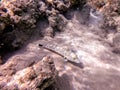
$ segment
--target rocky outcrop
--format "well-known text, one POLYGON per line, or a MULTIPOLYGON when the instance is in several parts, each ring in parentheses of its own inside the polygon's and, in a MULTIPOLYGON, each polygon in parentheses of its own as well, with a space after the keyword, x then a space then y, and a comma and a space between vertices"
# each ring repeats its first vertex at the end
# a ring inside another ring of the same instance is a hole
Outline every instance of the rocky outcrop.
POLYGON ((0 90, 43 90, 53 83, 55 78, 57 74, 57 72, 54 65, 53 60, 49 57, 44 57, 43 59, 38 62, 34 64, 35 63, 31 63, 31 65, 27 66, 25 67, 27 68, 20 70, 18 70, 14 67, 18 67, 19 60, 16 60, 16 65, 11 66, 13 65, 11 64, 14 64, 14 62, 12 61, 3 66, 0 66, 1 70, 0 68, 0 90))

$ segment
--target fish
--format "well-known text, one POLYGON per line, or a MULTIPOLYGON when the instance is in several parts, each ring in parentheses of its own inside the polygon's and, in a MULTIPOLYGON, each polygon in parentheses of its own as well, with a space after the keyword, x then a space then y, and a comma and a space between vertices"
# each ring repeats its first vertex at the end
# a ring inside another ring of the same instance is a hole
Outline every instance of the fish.
POLYGON ((54 53, 64 58, 65 61, 69 62, 80 63, 80 61, 76 53, 76 51, 66 46, 64 47, 61 46, 56 44, 50 44, 48 43, 47 45, 39 44, 39 47, 41 47, 54 53))

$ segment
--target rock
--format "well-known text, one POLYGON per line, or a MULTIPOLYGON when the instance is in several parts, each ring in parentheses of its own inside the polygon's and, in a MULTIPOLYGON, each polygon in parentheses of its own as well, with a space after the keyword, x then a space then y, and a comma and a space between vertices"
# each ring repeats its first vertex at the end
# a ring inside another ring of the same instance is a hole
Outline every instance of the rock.
MULTIPOLYGON (((49 57, 44 57, 43 59, 36 63, 31 64, 33 65, 28 66, 25 68, 21 70, 19 70, 17 71, 12 68, 16 67, 18 66, 14 66, 8 69, 9 68, 3 67, 1 65, 0 74, 0 90, 24 90, 28 89, 35 90, 43 90, 54 82, 55 77, 57 76, 57 72, 55 68, 53 60, 49 57), (5 72, 10 72, 8 73, 5 72)), ((14 64, 14 62, 10 62, 14 64)), ((19 63, 19 61, 16 62, 19 63)))

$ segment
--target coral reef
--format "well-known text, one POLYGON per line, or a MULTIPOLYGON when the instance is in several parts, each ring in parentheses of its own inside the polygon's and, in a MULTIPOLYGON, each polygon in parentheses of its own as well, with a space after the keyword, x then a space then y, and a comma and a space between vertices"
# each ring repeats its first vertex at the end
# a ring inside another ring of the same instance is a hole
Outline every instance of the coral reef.
POLYGON ((55 78, 57 74, 57 72, 54 65, 53 61, 50 57, 46 56, 48 57, 45 57, 41 60, 35 64, 33 63, 28 66, 26 66, 26 68, 21 70, 17 70, 19 69, 14 67, 18 67, 19 59, 18 61, 16 57, 16 64, 15 66, 11 65, 14 63, 12 61, 8 63, 7 64, 7 65, 2 66, 0 70, 0 89, 3 90, 27 90, 25 89, 30 90, 28 89, 35 90, 43 90, 53 83, 55 78))

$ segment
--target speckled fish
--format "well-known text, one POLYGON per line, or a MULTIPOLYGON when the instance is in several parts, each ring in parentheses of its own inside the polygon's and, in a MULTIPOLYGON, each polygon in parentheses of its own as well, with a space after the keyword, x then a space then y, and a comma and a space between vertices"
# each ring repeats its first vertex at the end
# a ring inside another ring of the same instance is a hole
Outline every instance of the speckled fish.
POLYGON ((77 63, 80 63, 80 61, 77 55, 75 50, 72 49, 67 46, 63 46, 59 44, 57 46, 57 43, 53 43, 51 44, 49 43, 45 45, 39 44, 40 47, 44 47, 43 48, 53 52, 54 53, 58 54, 59 55, 65 59, 65 61, 69 61, 77 63))

